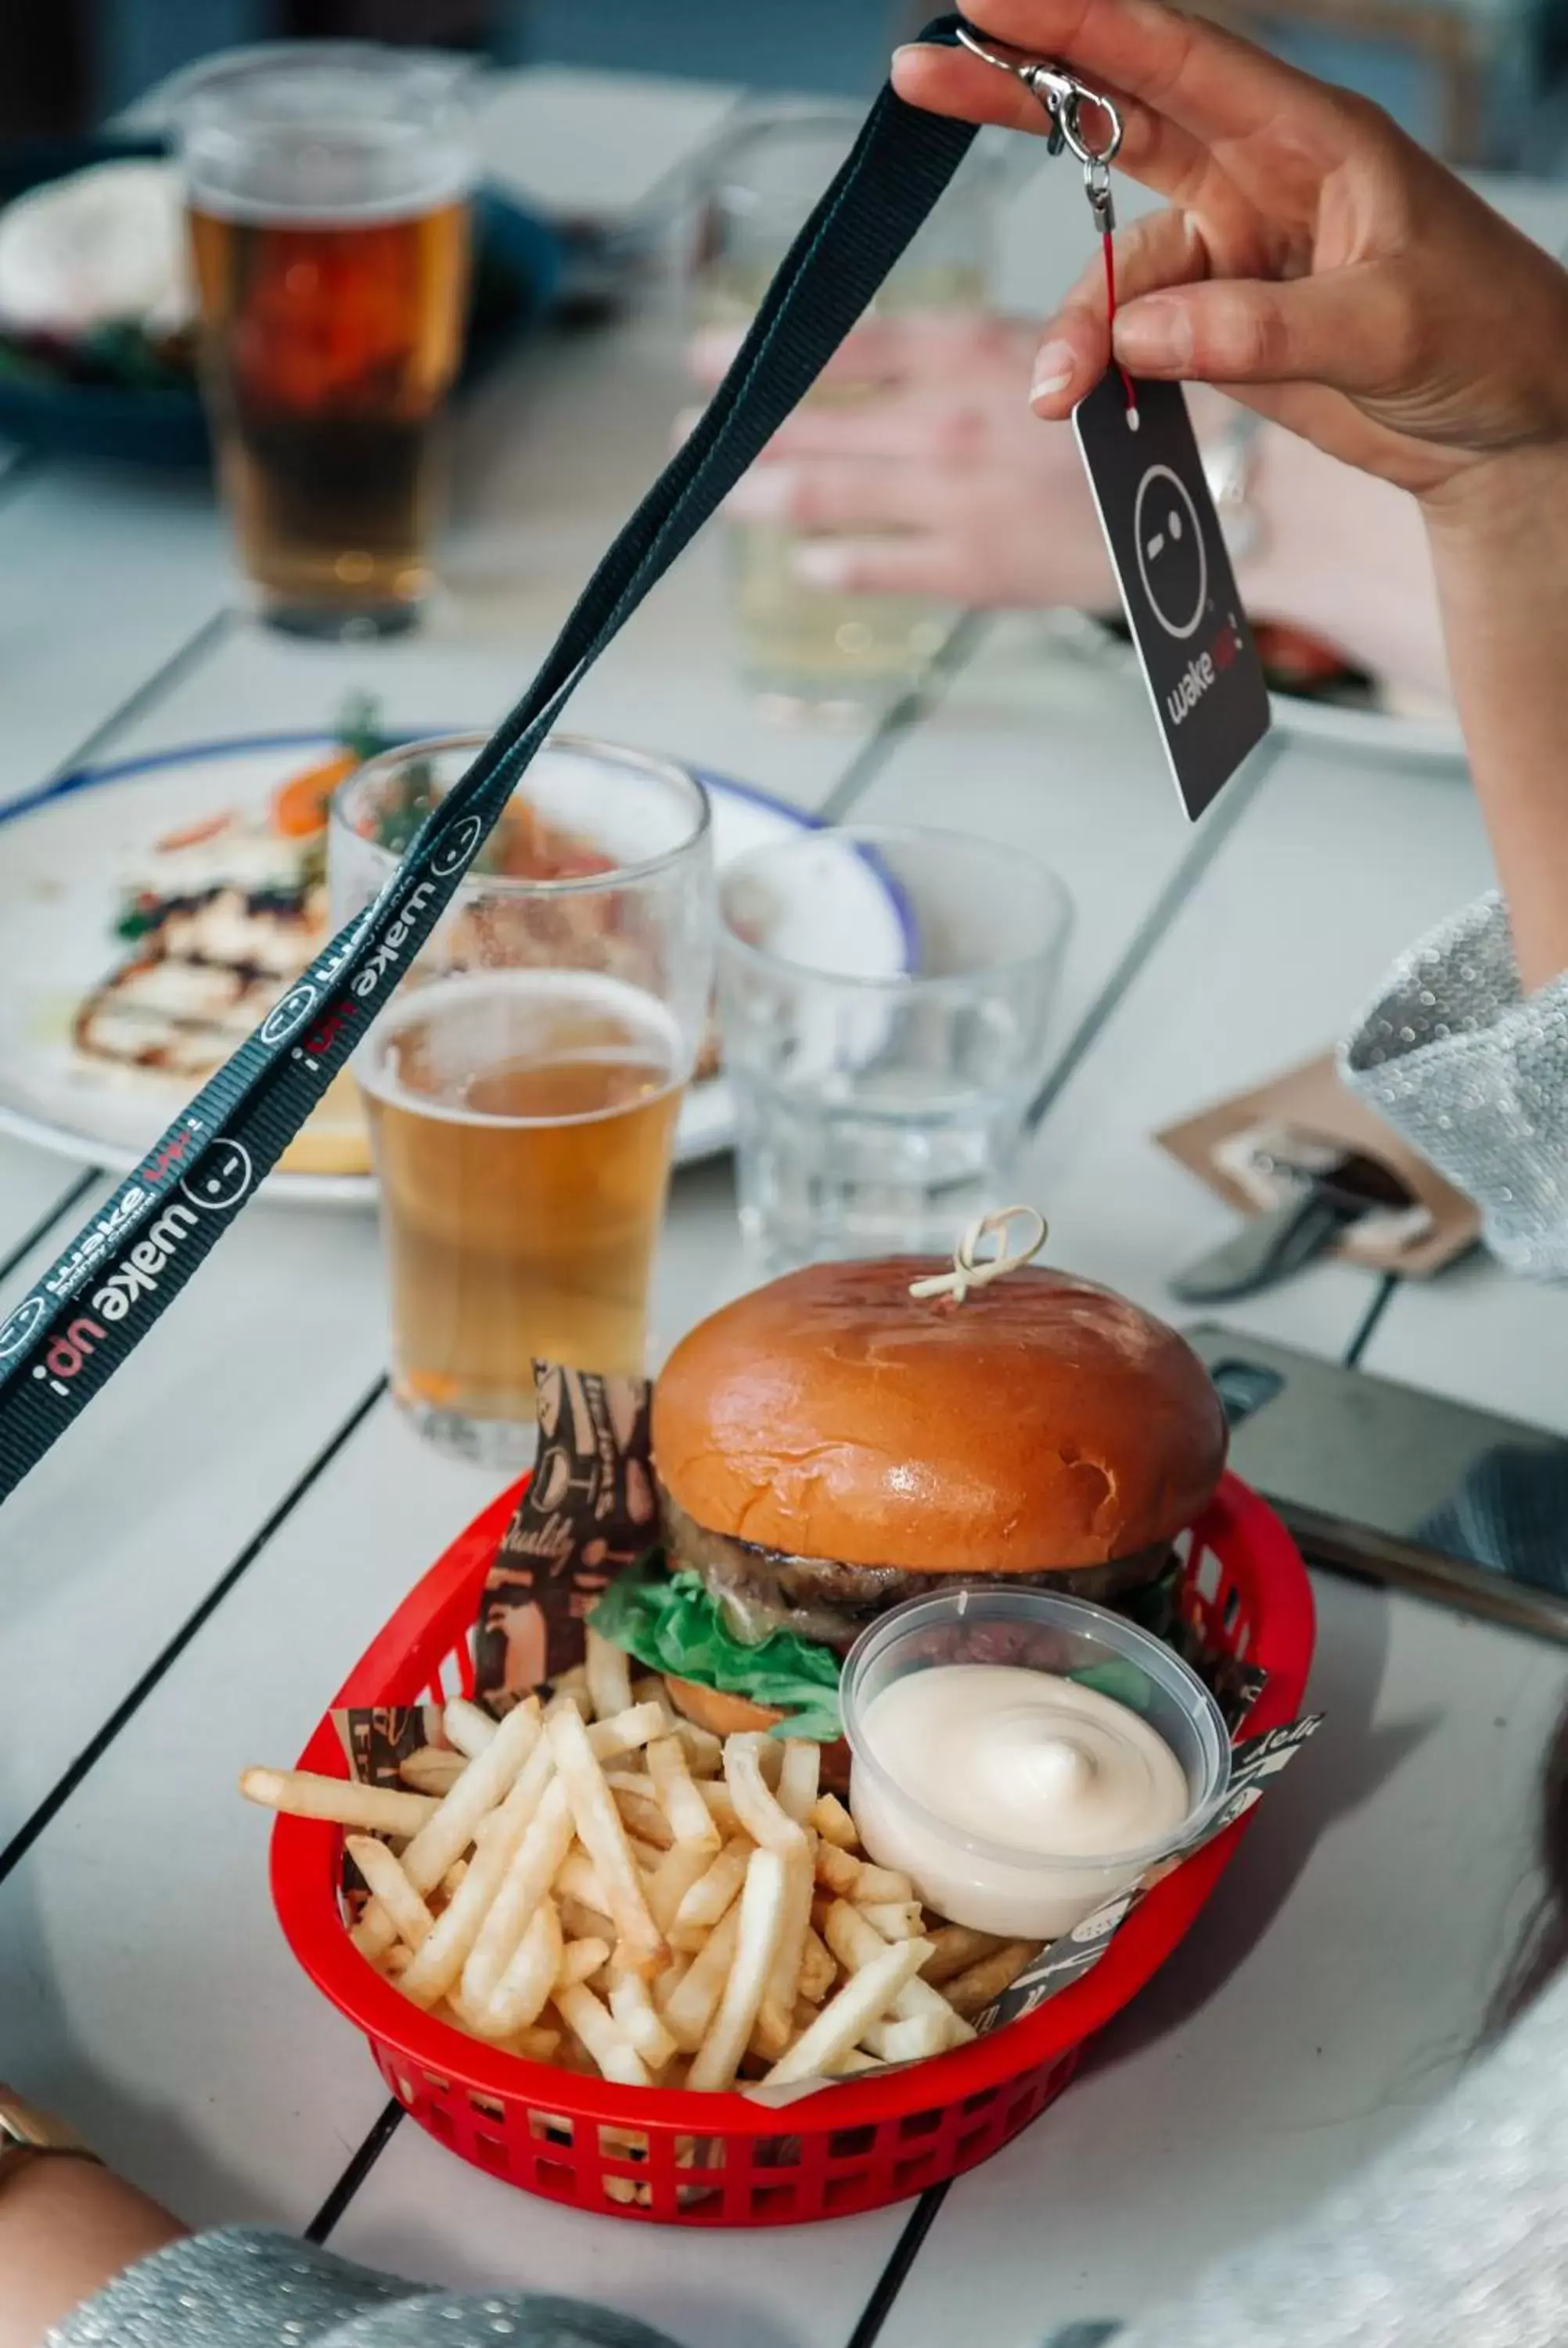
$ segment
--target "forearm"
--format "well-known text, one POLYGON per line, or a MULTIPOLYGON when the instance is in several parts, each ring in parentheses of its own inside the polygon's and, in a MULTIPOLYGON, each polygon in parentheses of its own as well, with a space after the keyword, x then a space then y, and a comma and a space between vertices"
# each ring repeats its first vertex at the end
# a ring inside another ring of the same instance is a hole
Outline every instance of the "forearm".
POLYGON ((0 2348, 33 2348, 82 2301, 99 2290, 124 2268, 179 2237, 186 2230, 166 2211, 97 2164, 72 2158, 33 2159, 0 2189, 0 2348))
POLYGON ((1568 970, 1568 452, 1552 448, 1497 458, 1443 498, 1429 500, 1426 514, 1454 695, 1510 919, 1522 985, 1529 994, 1568 970))

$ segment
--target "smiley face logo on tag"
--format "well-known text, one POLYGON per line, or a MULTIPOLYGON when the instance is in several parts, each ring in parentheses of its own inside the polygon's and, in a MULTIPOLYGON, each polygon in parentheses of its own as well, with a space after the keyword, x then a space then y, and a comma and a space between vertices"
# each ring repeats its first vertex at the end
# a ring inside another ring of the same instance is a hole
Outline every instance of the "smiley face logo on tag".
POLYGON ((197 1175, 184 1179, 179 1188, 191 1205, 206 1212, 227 1212, 246 1196, 252 1179, 252 1162, 242 1144, 224 1138, 214 1145, 214 1158, 197 1175))
POLYGON ((1134 536, 1141 582, 1154 616, 1170 635, 1183 641, 1194 634, 1203 621, 1207 602, 1208 567, 1202 524, 1188 489, 1170 468, 1162 464, 1150 467, 1140 482, 1134 511, 1134 536))

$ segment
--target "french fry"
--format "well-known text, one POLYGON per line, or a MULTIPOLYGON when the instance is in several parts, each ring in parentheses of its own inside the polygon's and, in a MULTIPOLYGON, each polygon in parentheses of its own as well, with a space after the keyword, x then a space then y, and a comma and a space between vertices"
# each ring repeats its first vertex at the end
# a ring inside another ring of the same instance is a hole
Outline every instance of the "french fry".
POLYGON ((928 1934, 935 1953, 922 1969, 922 1978, 933 1985, 938 1985, 958 1974, 1003 1944, 1000 1936, 961 1926, 947 1924, 931 1931, 928 1934))
POLYGON ((843 1849, 853 1851, 858 1848, 858 1835, 853 1819, 837 1796, 828 1793, 821 1796, 812 1807, 808 1822, 824 1840, 843 1849))
POLYGON ((693 1950, 701 1948, 702 1936, 716 1924, 741 1890, 752 1846, 748 1840, 738 1837, 728 1841, 720 1854, 682 1898, 676 1909, 672 1929, 676 1936, 673 1946, 687 1947, 687 1936, 694 1932, 700 1937, 691 1944, 693 1950))
POLYGON ((587 1676, 585 1664, 579 1663, 566 1669, 550 1682, 552 1694, 579 1692, 587 1693, 587 1676))
POLYGON ((681 2049, 693 2054, 701 2044, 722 1996, 731 1967, 739 1928, 739 1902, 738 1899, 715 1926, 702 1949, 695 1955, 679 1982, 664 1995, 662 1981, 655 1983, 654 1996, 666 2024, 681 2049))
POLYGON ((547 1893, 533 1910, 526 1927, 487 1994, 479 1999, 466 1995, 466 1974, 458 2004, 468 2029, 490 2041, 504 2041, 535 2023, 554 1992, 563 1962, 563 1938, 558 1910, 547 1893))
POLYGON ((617 1974, 610 1992, 610 2010, 630 2044, 652 2072, 663 2071, 679 2052, 674 2039, 655 2009, 644 1982, 637 1975, 617 1974))
POLYGON ((625 1772, 611 1771, 607 1774, 606 1781, 626 1828, 660 1851, 670 1848, 675 1838, 666 1815, 654 1796, 651 1778, 625 1772))
POLYGON ((837 1962, 809 1921, 803 1948, 798 1988, 800 1996, 814 2006, 819 2004, 835 1985, 837 1973, 837 1962))
POLYGON ((645 2086, 652 2084, 647 2068, 609 2011, 585 1984, 575 1983, 558 1990, 554 2003, 603 2076, 624 2085, 645 2086))
POLYGON ((700 1844, 678 1841, 663 1856, 644 1886, 650 1910, 661 1933, 669 1940, 673 1930, 676 1914, 688 1891, 706 1874, 711 1863, 709 1849, 700 1844))
MULTIPOLYGON (((581 1722, 569 1712, 550 1722, 547 1735, 557 1767, 568 1788, 578 1836, 587 1849, 602 1884, 617 1930, 615 1962, 627 1971, 649 1976, 657 1972, 670 1952, 649 1910, 642 1879, 628 1844, 625 1828, 581 1722)), ((577 2026, 568 2013, 569 2026, 577 2026)))
POLYGON ((700 1793, 720 1829, 726 1838, 741 1834, 744 1830, 728 1787, 722 1777, 699 1777, 695 1779, 700 1793))
POLYGON ((803 1826, 808 1823, 809 1815, 816 1800, 821 1758, 821 1746, 811 1739, 786 1739, 784 1745, 776 1797, 784 1813, 803 1826))
POLYGON ((436 1815, 440 1805, 432 1797, 299 1771, 280 1771, 251 1766, 241 1773, 240 1792, 251 1803, 292 1816, 327 1820, 367 1833, 416 1837, 436 1815))
POLYGON ((585 1676, 580 1674, 570 1684, 558 1686, 544 1707, 544 1717, 547 1723, 565 1711, 573 1710, 585 1724, 591 1723, 593 1716, 592 1702, 587 1689, 585 1676))
POLYGON ((805 1935, 810 1929, 810 1913, 814 1881, 810 1845, 804 1838, 797 1849, 781 1855, 785 1871, 785 1892, 777 1948, 755 2022, 762 2054, 771 2061, 784 2054, 794 2034, 794 2016, 803 1962, 805 1935))
MULTIPOLYGON (((536 1808, 507 1862, 462 1964, 462 2003, 476 2011, 484 2011, 490 2003, 503 1976, 572 1846, 575 1829, 568 1789, 558 1775, 545 1786, 536 1808)), ((545 2000, 525 2015, 512 2027, 533 2022, 545 2000)))
POLYGON ((558 1986, 569 1986, 575 1982, 588 1980, 609 1966, 611 1952, 609 1941, 595 1937, 571 1941, 565 1945, 556 1977, 558 1986))
POLYGON ((564 1930, 570 1940, 601 1941, 608 1946, 612 1944, 616 1935, 616 1928, 610 1915, 582 1902, 563 1891, 557 1894, 557 1902, 564 1930))
POLYGON ((438 1798, 445 1796, 467 1766, 466 1757, 461 1753, 426 1745, 406 1756, 398 1764, 398 1776, 411 1791, 438 1798))
POLYGON ((413 1952, 405 1943, 399 1941, 386 1951, 384 1957, 378 1961, 378 1969, 390 1977, 396 1978, 405 1970, 412 1958, 413 1952))
POLYGON ((507 1715, 483 1754, 472 1762, 402 1855, 405 1869, 417 1891, 427 1892, 467 1849, 478 1821, 505 1799, 538 1745, 541 1732, 540 1709, 536 1699, 529 1698, 507 1715))
MULTIPOLYGON (((860 1910, 847 1901, 835 1900, 825 1920, 824 1930, 827 1947, 851 1974, 878 1959, 889 1945, 860 1910)), ((952 2010, 944 1994, 917 1978, 905 1984, 893 2002, 890 2011, 895 2019, 913 2019, 925 2013, 940 2018, 949 2044, 964 2043, 975 2034, 969 2023, 952 2010)), ((923 1939, 919 1945, 928 1950, 931 1944, 923 1939)), ((917 1943, 904 1942, 891 1945, 908 1947, 917 1943)))
POLYGON ((570 1850, 556 1874, 555 1890, 602 1913, 606 1911, 607 1900, 597 1873, 586 1851, 579 1847, 570 1850))
MULTIPOLYGON (((760 1846, 752 1855, 737 1910, 738 1927, 734 1955, 716 2012, 692 2060, 687 2085, 694 2092, 721 2090, 732 2085, 753 2028, 777 1952, 785 1920, 789 1891, 788 1863, 780 1851, 760 1846)), ((672 2028, 667 2008, 665 2024, 672 2028)))
POLYGON ((519 2032, 509 2044, 508 2051, 526 2059, 545 2064, 553 2064, 558 2058, 561 2044, 561 2033, 552 2028, 538 2025, 519 2032))
POLYGON ((711 1779, 722 1772, 723 1746, 720 1737, 682 1716, 675 1715, 672 1722, 673 1732, 680 1739, 686 1754, 689 1768, 693 1777, 711 1779))
MULTIPOLYGON (((528 1756, 499 1807, 490 1830, 476 1842, 466 1875, 403 1979, 405 1990, 418 2003, 429 2005, 454 1989, 517 1852, 547 1794, 553 1774, 553 1756, 537 1734, 528 1756)), ((443 1808, 450 1808, 466 1783, 487 1766, 516 1714, 508 1715, 495 1743, 473 1764, 443 1808)), ((412 1864, 418 1840, 404 1855, 405 1869, 415 1881, 412 1864)))
POLYGON ((907 1901, 857 1901, 858 1910, 886 1940, 892 1941, 923 1937, 923 1910, 918 1900, 911 1900, 907 1901))
POLYGON ((948 1981, 942 1993, 955 2012, 968 2019, 979 2013, 1010 1983, 1039 1952, 1040 1942, 1016 1941, 1006 1942, 964 1972, 948 1981))
POLYGON ((827 2062, 835 2061, 858 2044, 866 2028, 883 2016, 895 1997, 917 1976, 918 1968, 929 1953, 929 1942, 918 1940, 882 1944, 882 1953, 855 1972, 841 1990, 822 2008, 815 2020, 765 2075, 764 2085, 777 2085, 818 2075, 827 2062))
POLYGON ((663 1677, 656 1673, 645 1672, 634 1677, 631 1683, 632 1703, 656 1702, 667 1707, 667 1689, 663 1677))
POLYGON ((700 1846, 716 1854, 721 1847, 722 1836, 689 1771, 683 1746, 673 1735, 652 1741, 647 1747, 648 1772, 675 1842, 700 1846))
POLYGON ((668 1854, 666 1848, 645 1841, 629 1830, 628 1842, 633 1856, 644 1875, 649 1877, 655 1871, 668 1854))
POLYGON ((724 1758, 725 1782, 744 1830, 759 1847, 785 1854, 804 1848, 804 1828, 783 1808, 764 1781, 762 1764, 762 1748, 768 1740, 760 1731, 733 1735, 726 1740, 724 1758))
POLYGON ((455 1697, 446 1704, 443 1716, 443 1726, 449 1743, 467 1760, 477 1758, 494 1740, 499 1725, 494 1715, 477 1704, 466 1698, 455 1697))
POLYGON ((924 2013, 904 2020, 886 2020, 868 2025, 862 2034, 862 2045, 881 2061, 891 2064, 926 2059, 946 2050, 948 2041, 943 2020, 935 2013, 924 2013))
POLYGON ((596 1758, 602 1763, 643 1746, 667 1731, 669 1715, 662 1705, 646 1703, 636 1704, 611 1716, 593 1722, 588 1728, 589 1742, 596 1758))
POLYGON ((374 1838, 350 1833, 345 1839, 345 1850, 360 1871, 371 1893, 384 1904, 400 1939, 412 1951, 417 1951, 434 1928, 435 1919, 425 1902, 409 1880, 398 1859, 384 1843, 374 1838))
POLYGON ((631 1709, 633 1702, 627 1653, 588 1627, 585 1635, 585 1668, 587 1689, 597 1719, 602 1721, 631 1709))
POLYGON ((468 1862, 465 1859, 458 1859, 447 1869, 436 1889, 443 1900, 450 1900, 456 1893, 466 1875, 468 1862))
POLYGON ((856 1903, 910 1900, 914 1896, 913 1884, 907 1874, 886 1869, 859 1859, 834 1843, 824 1840, 818 1842, 815 1868, 817 1879, 838 1896, 856 1903))

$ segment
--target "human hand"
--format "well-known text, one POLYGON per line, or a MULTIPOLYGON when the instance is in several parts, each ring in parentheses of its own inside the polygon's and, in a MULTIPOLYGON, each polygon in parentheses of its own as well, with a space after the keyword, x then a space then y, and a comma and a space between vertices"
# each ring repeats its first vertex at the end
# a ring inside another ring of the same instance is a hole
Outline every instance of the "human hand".
MULTIPOLYGON (((974 0, 968 13, 980 32, 1027 55, 1061 60, 1115 99, 1125 124, 1118 167, 1168 198, 1171 205, 1118 235, 1115 358, 1142 376, 1214 382, 1336 455, 1435 502, 1478 476, 1500 452, 1562 446, 1568 438, 1568 276, 1366 101, 1296 71, 1237 37, 1146 0, 974 0)), ((896 53, 893 83, 906 100, 941 113, 1043 133, 1047 116, 1023 84, 961 50, 912 46, 896 53)), ((1096 262, 1052 320, 1034 367, 1036 414, 1060 419, 1097 382, 1111 356, 1103 273, 1096 262)))
MULTIPOLYGON (((725 511, 739 520, 781 522, 800 535, 792 558, 803 583, 830 590, 921 596, 970 606, 1109 608, 1116 592, 1071 434, 1063 426, 1043 427, 1026 403, 1037 332, 1019 321, 950 314, 873 319, 852 334, 824 374, 825 387, 856 386, 853 398, 810 400, 794 412, 727 501, 725 511)), ((690 356, 692 374, 706 391, 720 379, 741 340, 739 330, 708 329, 694 339, 690 356)))

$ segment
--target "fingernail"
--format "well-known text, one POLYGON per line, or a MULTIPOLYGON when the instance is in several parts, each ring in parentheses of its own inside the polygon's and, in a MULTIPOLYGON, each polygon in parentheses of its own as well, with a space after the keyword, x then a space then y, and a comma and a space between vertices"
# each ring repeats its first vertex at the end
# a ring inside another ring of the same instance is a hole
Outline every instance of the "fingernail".
POLYGON ((830 540, 803 541, 792 552, 791 566, 794 576, 804 584, 823 589, 840 588, 847 583, 849 565, 845 550, 830 540))
POLYGON ((1064 341, 1051 340, 1045 343, 1037 354, 1029 397, 1030 404, 1058 395, 1068 387, 1073 376, 1076 355, 1072 346, 1064 341))
POLYGON ((1116 317, 1113 339, 1115 356, 1132 371, 1177 373, 1191 366, 1194 351, 1192 322, 1185 304, 1153 294, 1136 301, 1116 317))
POLYGON ((723 508, 733 518, 761 522, 787 520, 794 503, 797 480, 794 468, 774 463, 753 467, 723 500, 723 508))

